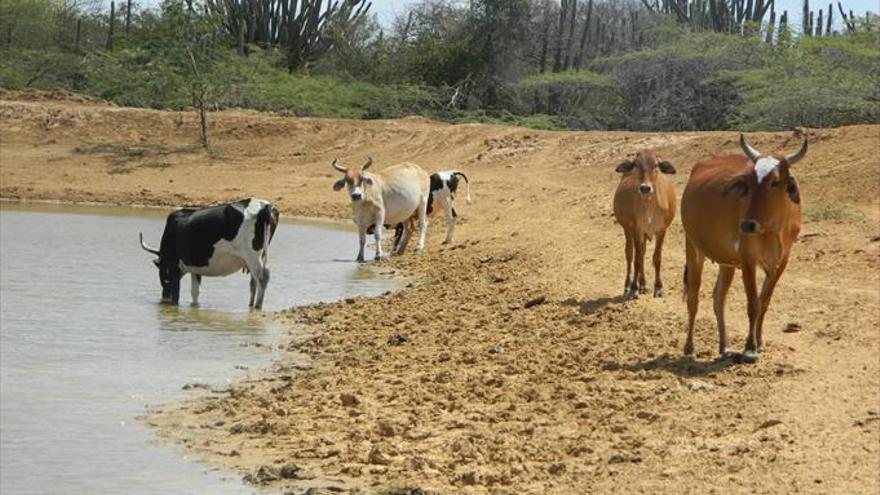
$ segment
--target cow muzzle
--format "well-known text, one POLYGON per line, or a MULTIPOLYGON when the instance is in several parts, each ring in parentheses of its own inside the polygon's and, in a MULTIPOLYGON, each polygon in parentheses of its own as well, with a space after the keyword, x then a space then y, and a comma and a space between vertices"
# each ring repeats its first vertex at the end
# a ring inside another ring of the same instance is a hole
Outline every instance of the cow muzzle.
POLYGON ((647 184, 641 184, 639 187, 639 192, 643 194, 649 194, 653 192, 653 188, 651 185, 647 184))
POLYGON ((739 225, 741 233, 749 235, 760 234, 763 230, 761 224, 755 220, 747 219, 741 221, 739 225))
POLYGON ((352 193, 350 196, 352 201, 358 201, 362 200, 362 196, 363 197, 361 193, 352 193))

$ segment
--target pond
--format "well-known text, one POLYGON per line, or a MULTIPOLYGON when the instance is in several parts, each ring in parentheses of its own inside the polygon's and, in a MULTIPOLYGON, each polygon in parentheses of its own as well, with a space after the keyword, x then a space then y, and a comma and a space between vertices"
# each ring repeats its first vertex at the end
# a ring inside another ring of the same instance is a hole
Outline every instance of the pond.
MULTIPOLYGON (((171 447, 154 445, 151 431, 133 419, 148 406, 184 397, 183 384, 198 382, 223 387, 250 369, 267 365, 279 330, 261 313, 248 312, 248 277, 203 278, 199 307, 189 307, 188 276, 183 279, 180 308, 159 304, 160 287, 151 256, 139 249, 138 231, 152 244, 158 245, 167 210, 48 207, 3 204, 0 210, 0 465, 0 490, 3 494, 72 493, 252 493, 234 473, 222 473, 180 457, 171 447)), ((397 288, 399 282, 379 268, 352 262, 357 249, 356 234, 339 226, 282 223, 270 248, 268 266, 273 270, 264 305, 266 311, 361 295, 377 295, 397 288)))

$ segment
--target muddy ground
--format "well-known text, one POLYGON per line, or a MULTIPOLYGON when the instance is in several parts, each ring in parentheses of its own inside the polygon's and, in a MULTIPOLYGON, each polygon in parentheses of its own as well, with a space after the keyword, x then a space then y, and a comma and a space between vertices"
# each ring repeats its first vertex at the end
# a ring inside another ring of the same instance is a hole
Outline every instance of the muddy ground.
MULTIPOLYGON (((416 118, 388 121, 348 121, 229 111, 211 115, 211 152, 196 147, 194 114, 122 108, 68 95, 0 94, 0 194, 2 198, 155 205, 197 205, 256 195, 276 202, 285 214, 346 219, 350 212, 345 195, 331 191, 333 157, 355 164, 372 154, 377 169, 406 159, 431 170, 459 168, 472 179, 473 206, 459 202, 460 221, 454 245, 442 246, 444 219, 433 219, 426 251, 381 262, 416 279, 406 290, 385 297, 290 309, 270 316, 288 325, 279 362, 224 391, 161 407, 146 418, 160 436, 210 463, 240 471, 248 481, 298 493, 307 488, 377 492, 404 486, 443 493, 734 492, 879 493, 880 477, 880 125, 809 131, 810 152, 796 167, 805 209, 805 224, 765 321, 767 349, 756 366, 714 360, 717 339, 710 295, 717 267, 705 268, 694 360, 682 357, 686 310, 680 295, 684 256, 682 227, 677 217, 667 236, 663 270, 667 298, 622 299, 624 273, 623 234, 611 216, 611 198, 618 178, 613 167, 634 150, 650 146, 679 169, 674 179, 679 194, 696 159, 737 149, 735 132, 548 132, 489 125, 446 125, 416 118)), ((728 321, 732 349, 742 348, 747 329, 744 296, 738 278, 729 296, 728 321)), ((791 132, 750 134, 753 144, 761 150, 794 151, 800 142, 791 132)))

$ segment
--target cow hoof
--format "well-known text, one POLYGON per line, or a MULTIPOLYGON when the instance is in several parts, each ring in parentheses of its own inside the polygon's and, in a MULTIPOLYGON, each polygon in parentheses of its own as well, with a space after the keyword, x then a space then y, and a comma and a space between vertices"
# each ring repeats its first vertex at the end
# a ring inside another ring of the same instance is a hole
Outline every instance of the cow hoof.
POLYGON ((755 351, 745 351, 741 356, 741 363, 752 364, 757 363, 759 358, 755 351))
POLYGON ((192 301, 194 302, 191 302, 190 306, 193 307, 199 307, 199 303, 196 301, 192 301))
POLYGON ((694 349, 692 344, 687 344, 684 346, 683 353, 684 357, 694 358, 694 349))
POLYGON ((723 351, 716 357, 714 361, 716 362, 729 361, 733 360, 737 357, 735 353, 728 351, 723 351))
POLYGON ((657 298, 661 298, 664 296, 662 288, 655 288, 654 291, 654 297, 657 298))
POLYGON ((765 349, 763 345, 759 345, 757 349, 757 353, 762 353, 766 350, 765 349))
POLYGON ((646 287, 640 287, 638 291, 641 294, 647 294, 647 290, 646 287))

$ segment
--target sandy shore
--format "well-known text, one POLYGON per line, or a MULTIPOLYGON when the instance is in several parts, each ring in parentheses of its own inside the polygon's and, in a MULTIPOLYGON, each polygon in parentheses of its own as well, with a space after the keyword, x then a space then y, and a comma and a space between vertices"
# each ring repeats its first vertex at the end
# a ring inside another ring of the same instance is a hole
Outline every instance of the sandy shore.
MULTIPOLYGON (((716 268, 706 265, 694 360, 682 358, 686 311, 679 295, 684 256, 681 224, 677 218, 667 237, 663 275, 668 297, 623 300, 623 233, 611 217, 611 199, 617 179, 614 168, 628 153, 650 146, 679 169, 674 179, 679 194, 696 159, 736 148, 737 133, 546 132, 486 125, 449 126, 415 118, 392 121, 300 119, 234 110, 211 115, 212 152, 194 147, 196 127, 193 114, 120 108, 59 95, 26 97, 5 92, 0 100, 0 191, 2 198, 164 206, 210 203, 254 195, 274 201, 286 214, 344 219, 350 214, 345 195, 331 191, 333 157, 356 164, 370 153, 377 169, 407 159, 432 170, 458 167, 472 179, 473 206, 459 205, 461 217, 454 245, 442 246, 444 219, 433 220, 427 251, 382 262, 419 280, 406 290, 391 296, 291 309, 273 317, 289 326, 278 363, 220 393, 162 407, 146 418, 160 436, 208 462, 239 471, 253 482, 298 492, 308 487, 376 492, 405 487, 448 493, 739 492, 878 493, 880 478, 880 125, 809 131, 810 153, 797 167, 806 214, 804 229, 765 321, 767 349, 756 366, 713 361, 717 338, 710 296, 716 268), (791 322, 801 325, 797 333, 782 332, 791 322)), ((747 326, 742 286, 737 280, 727 300, 731 348, 742 347, 747 326)), ((799 141, 789 133, 755 133, 749 138, 761 150, 792 150, 799 141)))

